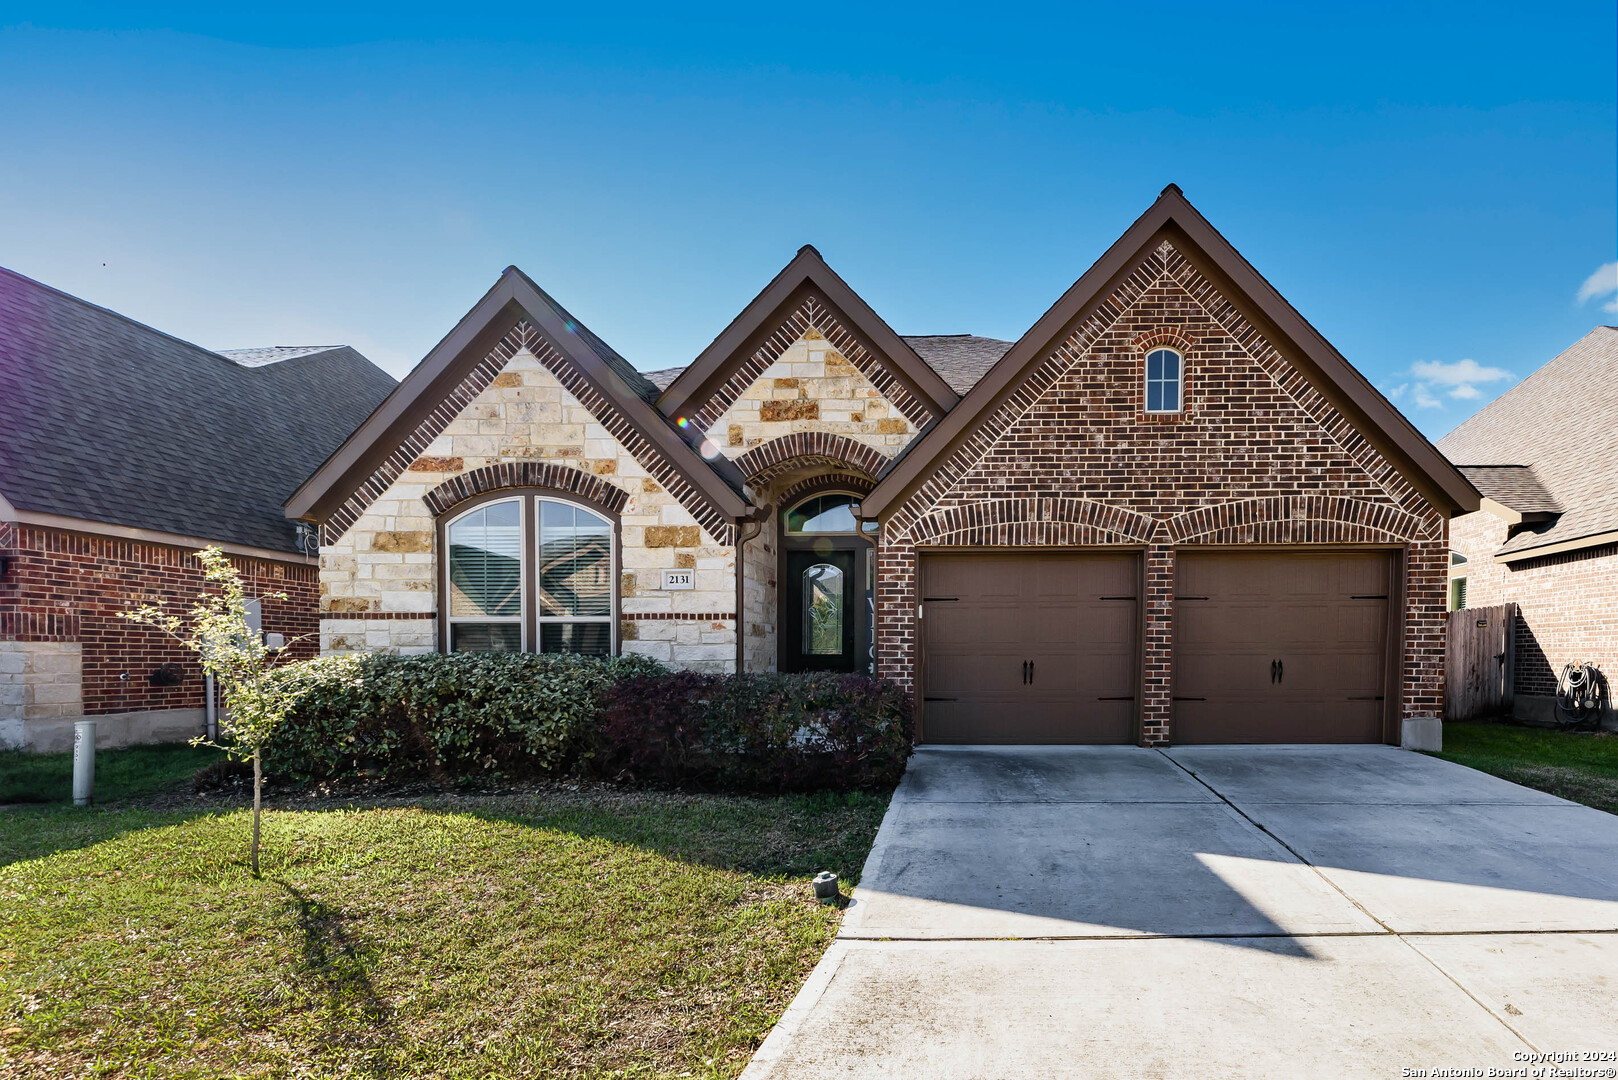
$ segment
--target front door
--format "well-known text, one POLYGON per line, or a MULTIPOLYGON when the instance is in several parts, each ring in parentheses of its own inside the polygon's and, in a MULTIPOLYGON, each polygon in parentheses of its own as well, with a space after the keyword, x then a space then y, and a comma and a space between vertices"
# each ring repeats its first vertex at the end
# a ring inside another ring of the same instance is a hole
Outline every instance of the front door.
POLYGON ((782 584, 783 668, 789 671, 828 671, 851 672, 857 670, 857 627, 861 590, 857 589, 857 552, 853 550, 788 550, 785 557, 786 579, 782 584))

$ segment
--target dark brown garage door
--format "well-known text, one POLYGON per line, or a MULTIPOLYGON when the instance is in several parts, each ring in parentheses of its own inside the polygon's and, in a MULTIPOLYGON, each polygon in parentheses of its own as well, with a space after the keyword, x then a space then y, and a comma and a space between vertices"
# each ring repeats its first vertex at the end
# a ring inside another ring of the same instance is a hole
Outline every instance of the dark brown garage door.
POLYGON ((923 671, 923 740, 936 743, 1124 743, 1134 741, 1138 560, 1131 554, 1088 555, 928 555, 921 560, 923 671))
POLYGON ((1387 633, 1392 557, 1386 553, 1181 553, 1177 555, 1173 667, 1174 689, 1173 743, 1381 742, 1386 673, 1387 633))

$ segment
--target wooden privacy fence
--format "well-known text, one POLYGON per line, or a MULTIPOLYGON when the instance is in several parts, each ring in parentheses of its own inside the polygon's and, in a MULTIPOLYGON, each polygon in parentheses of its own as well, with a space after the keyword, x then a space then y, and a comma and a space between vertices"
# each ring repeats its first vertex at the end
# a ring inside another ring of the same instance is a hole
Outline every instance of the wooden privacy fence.
POLYGON ((1513 703, 1514 631, 1518 605, 1509 603, 1492 607, 1460 609, 1449 613, 1446 664, 1447 689, 1445 720, 1471 720, 1510 712, 1513 703))

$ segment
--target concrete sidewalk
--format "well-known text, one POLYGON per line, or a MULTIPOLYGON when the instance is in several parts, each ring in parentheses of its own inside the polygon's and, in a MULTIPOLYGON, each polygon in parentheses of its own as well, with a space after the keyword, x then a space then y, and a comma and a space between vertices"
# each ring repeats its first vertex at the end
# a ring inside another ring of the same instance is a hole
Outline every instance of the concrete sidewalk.
POLYGON ((749 1080, 808 1075, 939 1078, 1403 1076, 1405 1069, 1513 1068, 1537 1052, 1618 1048, 1618 818, 1433 759, 1386 747, 1010 748, 927 748, 917 752, 882 826, 838 938, 743 1075, 749 1080))

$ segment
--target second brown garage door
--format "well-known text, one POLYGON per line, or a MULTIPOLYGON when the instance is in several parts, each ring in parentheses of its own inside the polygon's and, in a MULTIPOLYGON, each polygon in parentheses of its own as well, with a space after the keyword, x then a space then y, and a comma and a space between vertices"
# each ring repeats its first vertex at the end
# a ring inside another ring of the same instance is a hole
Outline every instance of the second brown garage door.
POLYGON ((1173 743, 1382 742, 1392 556, 1387 553, 1198 553, 1177 553, 1173 667, 1174 707, 1171 735, 1173 743))
POLYGON ((927 555, 921 561, 923 677, 923 741, 938 743, 1125 743, 1134 741, 1138 560, 1133 554, 927 555))

